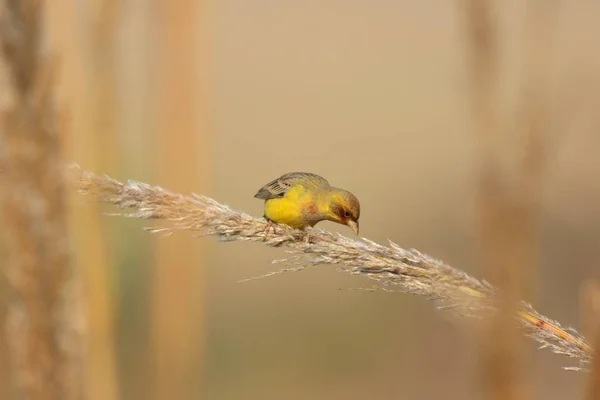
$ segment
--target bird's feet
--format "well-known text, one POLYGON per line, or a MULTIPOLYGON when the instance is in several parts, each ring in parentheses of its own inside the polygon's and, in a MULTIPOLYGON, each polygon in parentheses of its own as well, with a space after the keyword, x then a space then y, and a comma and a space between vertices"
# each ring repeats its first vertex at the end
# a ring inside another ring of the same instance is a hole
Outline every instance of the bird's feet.
POLYGON ((265 243, 267 241, 271 230, 274 232, 272 233, 276 233, 275 227, 273 221, 271 220, 266 220, 268 221, 265 228, 264 233, 264 239, 265 243))
POLYGON ((304 244, 308 245, 312 243, 314 243, 313 239, 308 231, 304 230, 304 235, 303 240, 304 244))

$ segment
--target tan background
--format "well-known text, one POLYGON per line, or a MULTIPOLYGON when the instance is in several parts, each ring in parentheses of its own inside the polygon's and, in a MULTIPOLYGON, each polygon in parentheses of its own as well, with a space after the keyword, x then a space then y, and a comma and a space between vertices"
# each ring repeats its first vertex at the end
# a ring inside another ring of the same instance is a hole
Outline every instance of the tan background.
MULTIPOLYGON (((93 22, 104 17, 100 6, 61 0, 48 15, 53 38, 64 64, 60 83, 61 103, 70 109, 71 124, 66 142, 67 156, 89 169, 112 174, 119 179, 137 179, 183 192, 199 192, 259 217, 262 204, 251 197, 261 185, 287 171, 318 172, 335 185, 351 190, 362 201, 361 235, 381 243, 391 239, 405 248, 416 248, 474 274, 474 139, 468 105, 469 78, 465 54, 466 30, 460 1, 256 1, 228 0, 180 3, 187 12, 168 2, 127 1, 105 19, 115 42, 93 22)), ((144 399, 156 391, 182 398, 232 399, 478 399, 476 348, 472 333, 460 328, 424 299, 401 294, 348 290, 372 287, 371 282, 323 267, 242 283, 237 281, 277 269, 269 261, 285 257, 285 250, 244 243, 217 243, 213 238, 151 237, 140 229, 145 222, 104 218, 94 222, 97 209, 73 223, 76 255, 76 265, 85 273, 90 304, 90 354, 88 387, 96 389, 91 398, 144 399), (106 255, 103 265, 92 266, 90 251, 106 255)), ((579 327, 579 287, 584 280, 600 277, 600 161, 597 155, 600 145, 600 6, 593 1, 555 2, 550 51, 543 91, 547 109, 548 168, 543 183, 541 262, 536 309, 565 324, 579 327)), ((497 7, 502 83, 500 112, 509 130, 517 112, 526 28, 525 2, 510 0, 497 7)), ((570 361, 528 344, 534 360, 529 371, 534 399, 580 398, 586 375, 560 370, 570 361)), ((318 226, 351 235, 351 230, 324 222, 318 226)), ((75 212, 85 213, 86 203, 75 198, 75 212)))

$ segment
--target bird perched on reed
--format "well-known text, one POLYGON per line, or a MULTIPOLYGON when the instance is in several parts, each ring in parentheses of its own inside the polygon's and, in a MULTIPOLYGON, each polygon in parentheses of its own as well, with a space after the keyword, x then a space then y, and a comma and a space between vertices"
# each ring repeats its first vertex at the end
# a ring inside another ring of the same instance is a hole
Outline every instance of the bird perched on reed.
POLYGON ((327 220, 342 224, 347 225, 358 235, 359 231, 360 204, 357 198, 347 190, 333 187, 322 177, 312 173, 295 172, 285 174, 262 187, 253 197, 265 200, 264 216, 269 222, 267 230, 271 228, 273 223, 284 224, 298 229, 313 226, 320 221, 327 220))

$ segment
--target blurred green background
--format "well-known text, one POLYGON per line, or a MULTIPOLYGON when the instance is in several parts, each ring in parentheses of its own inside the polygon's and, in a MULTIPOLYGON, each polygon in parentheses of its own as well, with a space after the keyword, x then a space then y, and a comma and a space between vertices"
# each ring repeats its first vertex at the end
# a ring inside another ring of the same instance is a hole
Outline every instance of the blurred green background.
MULTIPOLYGON (((474 275, 474 203, 476 143, 471 124, 463 2, 403 1, 289 1, 259 0, 102 2, 57 0, 46 10, 51 48, 60 59, 59 104, 67 112, 68 128, 64 139, 66 156, 86 168, 123 180, 136 179, 182 192, 199 192, 259 217, 263 204, 252 197, 263 184, 288 171, 310 171, 326 177, 332 184, 351 190, 361 201, 361 235, 383 244, 388 238, 406 248, 416 248, 474 275)), ((75 265, 83 274, 89 314, 89 353, 87 381, 91 399, 203 398, 210 399, 470 399, 479 397, 475 334, 453 322, 430 301, 403 294, 359 290, 373 287, 369 280, 324 266, 243 283, 237 281, 278 269, 270 261, 286 257, 285 250, 247 243, 224 243, 183 233, 167 237, 151 236, 140 229, 152 222, 105 217, 99 211, 114 211, 73 197, 72 233, 75 265)), ((599 3, 555 1, 537 9, 551 13, 550 57, 543 66, 548 158, 543 184, 541 258, 535 308, 564 324, 579 327, 579 287, 584 280, 600 277, 600 157, 600 36, 599 3)), ((519 110, 523 67, 527 59, 526 37, 532 2, 510 0, 497 2, 496 19, 500 49, 500 113, 510 131, 519 110)), ((561 370, 570 361, 547 351, 536 351, 527 371, 534 399, 580 398, 586 375, 561 370)), ((351 235, 350 229, 323 222, 319 227, 351 235)))

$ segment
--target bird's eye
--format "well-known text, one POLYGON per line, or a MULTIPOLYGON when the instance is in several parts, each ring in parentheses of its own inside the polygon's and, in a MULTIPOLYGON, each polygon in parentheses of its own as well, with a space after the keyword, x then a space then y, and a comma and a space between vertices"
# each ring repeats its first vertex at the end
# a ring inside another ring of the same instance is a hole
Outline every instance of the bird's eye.
POLYGON ((351 215, 349 211, 346 211, 344 215, 346 216, 344 217, 350 217, 351 215))

